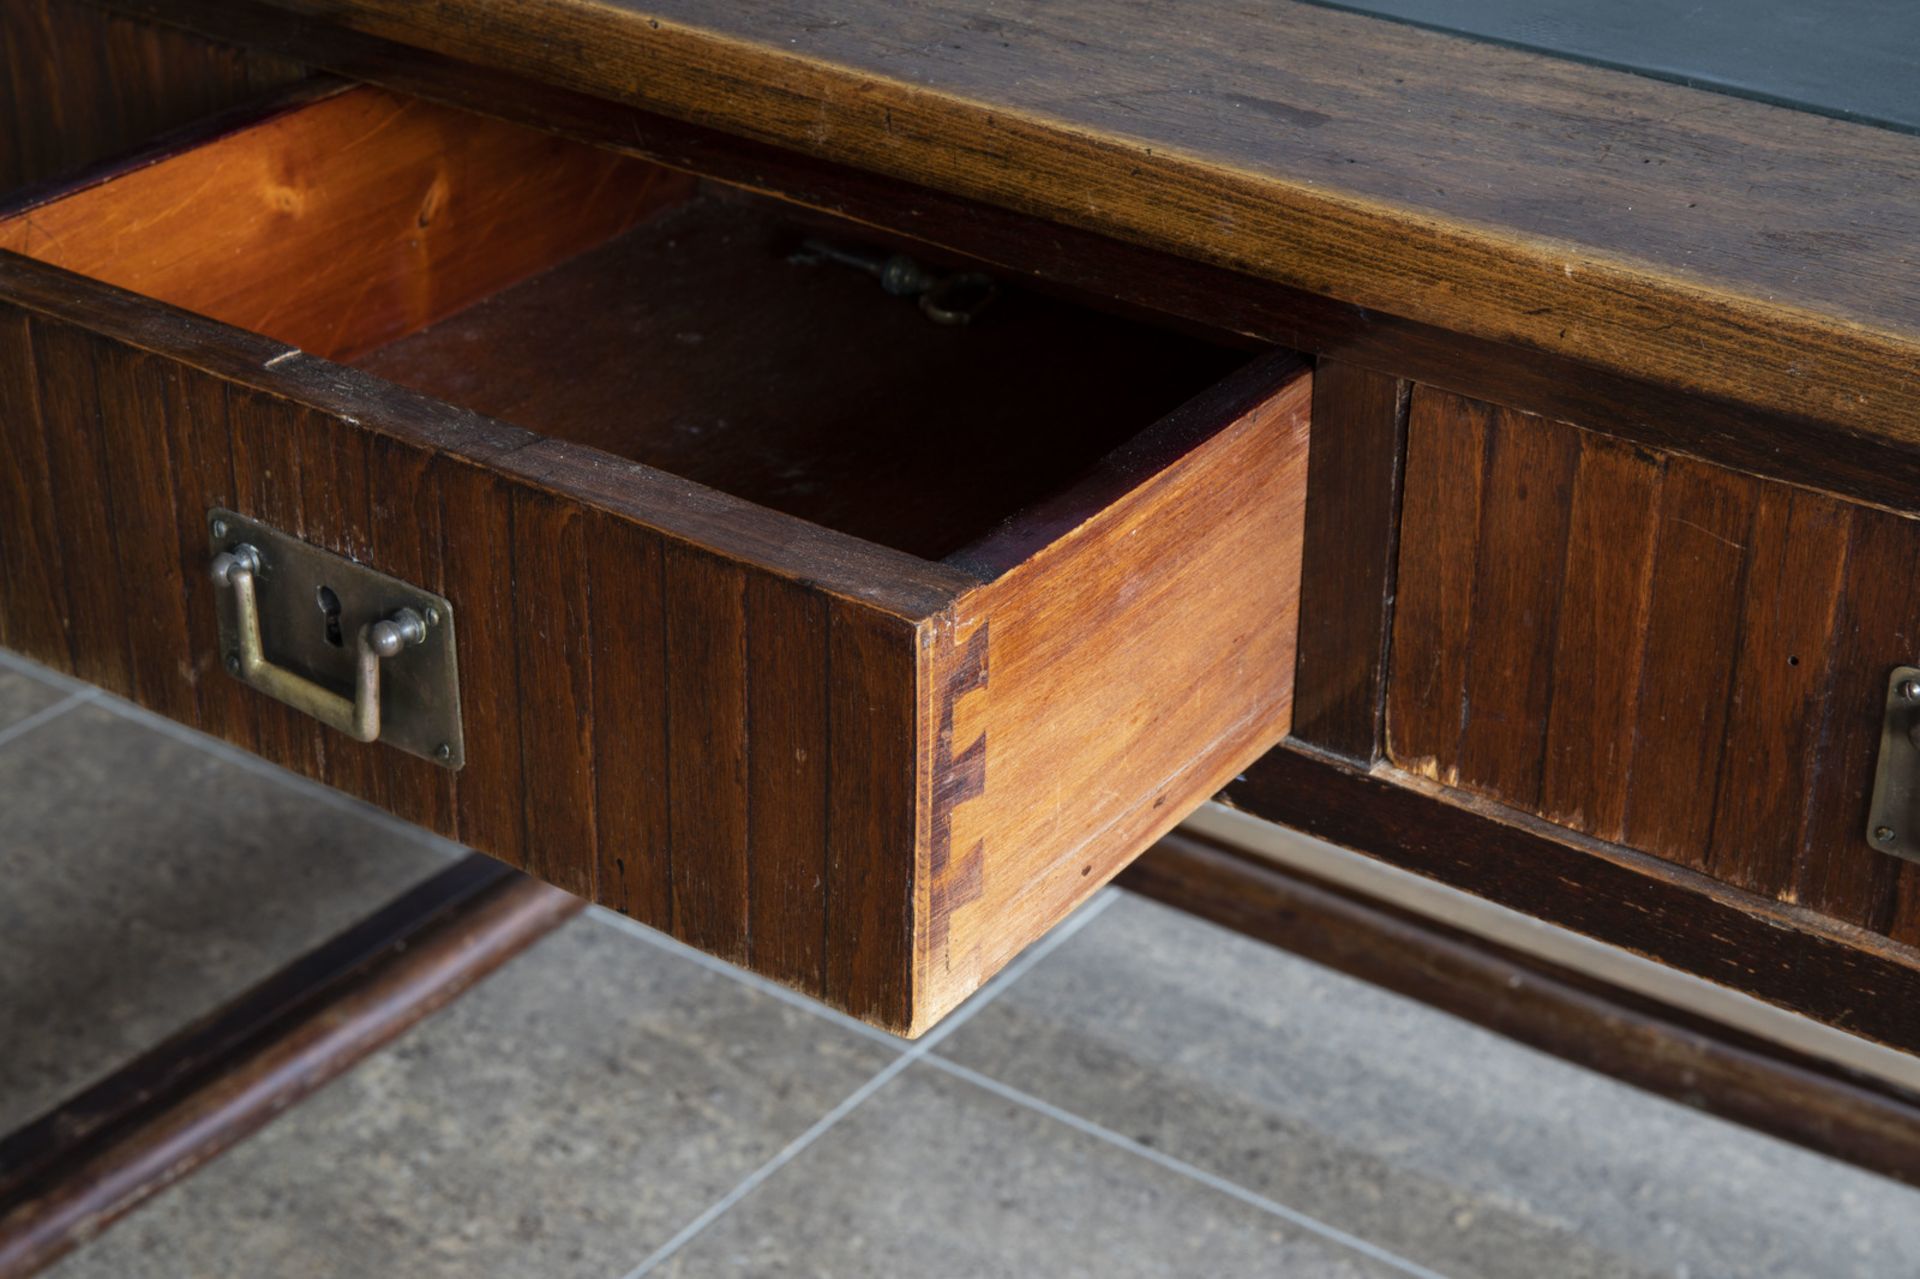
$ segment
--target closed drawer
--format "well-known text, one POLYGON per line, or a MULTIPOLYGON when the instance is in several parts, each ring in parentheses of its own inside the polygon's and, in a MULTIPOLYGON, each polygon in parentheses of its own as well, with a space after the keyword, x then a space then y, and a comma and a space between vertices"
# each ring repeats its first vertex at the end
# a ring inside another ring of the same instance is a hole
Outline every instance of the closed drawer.
POLYGON ((1904 859, 1911 842, 1872 843, 1869 816, 1891 673, 1920 657, 1920 606, 1908 585, 1920 546, 1920 525, 1913 518, 1672 454, 1639 448, 1594 431, 1418 386, 1411 400, 1388 707, 1389 758, 1403 770, 1507 804, 1594 839, 1624 846, 1847 929, 1850 946, 1870 935, 1920 943, 1920 866, 1904 859))
MULTIPOLYGON (((1305 364, 1288 355, 1247 355, 1033 292, 1004 287, 970 324, 952 324, 806 245, 869 246, 886 236, 634 160, 366 88, 354 87, 15 212, 0 225, 0 422, 9 461, 0 498, 0 640, 877 1023, 911 1033, 927 1027, 1289 729, 1309 399, 1305 364), (224 672, 219 589, 207 575, 209 513, 226 508, 447 599, 457 626, 459 769, 329 729, 224 672)), ((982 293, 971 283, 940 295, 949 309, 982 293)))

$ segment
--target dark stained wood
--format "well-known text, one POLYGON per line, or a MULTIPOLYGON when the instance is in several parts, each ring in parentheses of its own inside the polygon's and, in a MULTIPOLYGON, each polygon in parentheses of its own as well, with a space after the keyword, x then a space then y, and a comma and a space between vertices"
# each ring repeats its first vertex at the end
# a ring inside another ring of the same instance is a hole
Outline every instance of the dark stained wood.
POLYGON ((271 1033, 275 1023, 325 995, 326 990, 432 922, 448 918, 488 890, 518 878, 510 868, 483 856, 469 855, 413 887, 215 1009, 175 1030, 167 1038, 9 1134, 0 1135, 0 1213, 33 1195, 52 1165, 71 1161, 83 1148, 94 1147, 138 1110, 156 1105, 210 1070, 219 1070, 249 1043, 271 1033))
POLYGON ((1233 806, 1405 868, 1907 1052, 1920 1049, 1920 1022, 1910 1013, 1920 995, 1920 951, 1859 933, 1815 914, 1716 883, 1703 875, 1404 774, 1371 775, 1331 756, 1287 745, 1266 755, 1224 791, 1233 806))
POLYGON ((1605 839, 1619 839, 1623 832, 1627 792, 1620 782, 1631 769, 1652 569, 1662 461, 1606 437, 1584 434, 1579 438, 1555 636, 1553 696, 1549 711, 1539 812, 1605 839))
MULTIPOLYGON (((289 456, 299 458, 300 538, 359 563, 379 563, 385 573, 401 574, 372 555, 370 482, 379 474, 371 466, 372 439, 359 433, 328 430, 324 421, 312 421, 289 446, 289 456)), ((384 761, 396 752, 342 738, 341 734, 324 735, 323 776, 329 785, 370 802, 380 802, 385 778, 384 761)))
POLYGON ((1741 603, 1755 491, 1744 478, 1678 460, 1670 466, 1662 491, 1654 575, 1642 660, 1642 686, 1637 700, 1636 749, 1627 783, 1625 841, 1701 870, 1707 865, 1715 780, 1720 774, 1739 638, 1741 603))
POLYGON ((175 21, 238 42, 313 59, 340 72, 476 111, 517 120, 796 200, 980 258, 1009 273, 1068 284, 1086 296, 1112 299, 1214 330, 1230 331, 1484 400, 1577 422, 1649 446, 1705 457, 1755 474, 1841 491, 1888 506, 1920 510, 1920 447, 1844 431, 1809 417, 1644 381, 1641 370, 1603 370, 1577 346, 1561 352, 1478 337, 1407 319, 1395 304, 1361 307, 1316 292, 1195 260, 1178 245, 1148 248, 1057 219, 1047 221, 909 181, 848 167, 493 68, 477 66, 289 12, 216 0, 112 0, 118 7, 175 21))
POLYGON ((170 580, 175 553, 175 512, 167 431, 140 432, 124 439, 114 437, 109 425, 145 405, 166 402, 170 368, 162 361, 103 345, 95 354, 106 446, 103 451, 107 485, 113 496, 112 533, 118 552, 119 592, 134 696, 142 703, 174 718, 192 720, 195 708, 191 666, 167 645, 153 643, 153 636, 178 636, 186 630, 184 593, 155 587, 170 580))
POLYGON ((1902 585, 1920 571, 1920 533, 1910 521, 1874 511, 1857 510, 1844 566, 1839 617, 1829 657, 1830 681, 1817 712, 1820 729, 1810 748, 1814 771, 1795 871, 1793 899, 1808 907, 1898 936, 1894 888, 1903 864, 1889 857, 1818 857, 1821 848, 1850 848, 1866 829, 1870 790, 1856 779, 1872 778, 1879 752, 1887 674, 1895 667, 1911 663, 1920 651, 1920 596, 1902 585))
MULTIPOLYGON (((432 453, 390 438, 373 438, 367 450, 370 540, 366 558, 393 576, 447 596, 447 570, 441 521, 440 465, 432 453)), ((421 824, 450 837, 457 833, 453 774, 417 756, 391 752, 373 772, 375 803, 422 814, 421 824)), ((466 631, 456 623, 456 641, 463 656, 473 649, 467 638, 475 623, 484 630, 487 614, 475 615, 466 631)), ((351 471, 342 475, 343 485, 352 481, 351 471)), ((338 449, 337 456, 347 456, 352 450, 338 449)))
MULTIPOLYGON (((1734 665, 1718 788, 1729 797, 1717 803, 1708 851, 1708 868, 1716 877, 1768 896, 1790 896, 1800 855, 1799 841, 1778 836, 1801 825, 1817 760, 1818 732, 1826 695, 1833 686, 1832 658, 1851 526, 1850 509, 1820 495, 1765 486, 1756 495, 1750 532, 1737 659, 1734 665)), ((1870 773, 1856 779, 1871 791, 1870 773)))
POLYGON ((1318 881, 1313 877, 1176 832, 1160 842, 1120 877, 1124 887, 1462 1017, 1493 1031, 1674 1101, 1720 1116, 1911 1185, 1920 1185, 1920 1097, 1470 934, 1318 881))
POLYGON ((826 939, 813 903, 828 881, 829 707, 830 698, 828 604, 816 594, 767 575, 754 573, 746 581, 747 736, 753 747, 748 763, 749 962, 755 970, 815 994, 825 990, 826 939))
MULTIPOLYGON (((902 454, 844 491, 903 509, 975 504, 972 518, 932 522, 943 547, 973 538, 945 564, 852 538, 566 438, 546 439, 342 366, 44 265, 0 255, 0 288, 86 343, 156 359, 184 378, 223 386, 225 409, 178 452, 199 488, 218 488, 224 452, 234 506, 314 543, 449 593, 461 635, 467 767, 451 781, 429 763, 395 768, 280 704, 250 693, 244 723, 202 722, 299 771, 340 785, 587 897, 606 899, 713 953, 747 963, 892 1029, 917 1034, 1287 729, 1310 385, 1298 356, 1260 359, 1150 425, 1156 403, 1244 358, 1214 345, 1174 338, 1167 360, 1146 359, 1149 330, 1035 297, 1027 325, 940 332, 860 279, 831 275, 788 296, 858 284, 860 305, 887 308, 874 342, 907 319, 907 342, 956 341, 931 389, 915 361, 894 370, 913 390, 891 418, 839 367, 813 382, 819 436, 790 450, 802 467, 892 446, 881 426, 907 421, 902 454), (1020 482, 995 484, 996 470, 948 465, 956 432, 911 407, 973 378, 1017 414, 971 445, 991 454, 1005 438, 1020 482), (978 634, 983 656, 990 618, 1002 676, 992 698, 973 696, 949 640, 978 634), (1098 363, 1126 353, 1146 370, 1084 397, 1098 363), (656 601, 622 592, 622 578, 654 565, 646 540, 658 540, 656 601), (956 699, 963 700, 958 738, 935 730, 956 699), (660 743, 637 719, 657 697, 660 743), (1081 357, 1035 359, 1054 338, 1081 357), (980 730, 992 721, 994 785, 980 730), (617 673, 600 691, 602 657, 617 673)), ((275 136, 307 155, 303 116, 327 121, 343 93, 232 134, 269 156, 275 136)), ((178 433, 149 399, 126 393, 115 431, 178 433)), ((550 196, 507 184, 492 195, 503 226, 550 196)), ((65 435, 97 442, 99 413, 72 396, 65 435)), ((207 518, 195 499, 162 543, 183 548, 207 518)), ((179 618, 164 647, 185 668, 226 675, 181 652, 190 626, 179 618)), ((832 325, 836 313, 793 306, 784 326, 832 325)), ((608 364, 596 358, 542 374, 562 384, 608 364)), ((404 134, 419 115, 404 105, 378 115, 404 134)), ((699 387, 746 376, 723 360, 699 387)), ((51 372, 97 391, 70 359, 51 372)), ((599 232, 591 221, 572 230, 590 248, 599 232)), ((804 365, 805 348, 766 356, 804 365)), ((93 199, 127 174, 82 189, 93 199)), ((581 333, 604 307, 574 315, 581 333)))
MULTIPOLYGON (((820 17, 775 3, 592 4, 545 0, 504 8, 468 0, 424 8, 398 0, 258 0, 258 6, 323 17, 331 24, 1048 217, 1440 327, 1580 358, 1623 375, 1829 420, 1851 431, 1913 442, 1920 327, 1911 178, 1920 143, 1904 135, 1310 6, 1164 11, 1099 0, 1019 16, 874 0, 820 17)), ((148 0, 140 8, 199 17, 203 6, 148 0)))
MULTIPOLYGON (((1496 408, 1488 422, 1488 450, 1480 500, 1464 702, 1464 723, 1457 769, 1461 785, 1513 798, 1524 807, 1536 806, 1540 790, 1559 603, 1557 574, 1537 572, 1540 561, 1564 560, 1575 455, 1544 434, 1515 429, 1515 414, 1496 408), (1497 635, 1501 643, 1473 642, 1497 635)), ((1455 396, 1451 405, 1437 412, 1453 416, 1464 407, 1455 396)), ((1417 387, 1415 399, 1436 393, 1417 387)))
POLYGON ((305 76, 305 69, 295 61, 216 44, 179 30, 112 14, 84 0, 10 0, 0 8, 0 192, 68 173, 126 151, 155 135, 220 111, 305 76))
POLYGON ((1307 499, 1292 736, 1356 760, 1369 761, 1381 752, 1384 719, 1387 656, 1409 384, 1336 360, 1323 359, 1316 364, 1307 499))
POLYGON ((673 933, 704 951, 734 960, 746 959, 750 910, 748 770, 749 766, 746 577, 741 566, 701 553, 672 546, 662 556, 662 595, 665 600, 662 680, 666 689, 667 760, 673 933))
POLYGON ((922 759, 919 688, 922 659, 919 628, 833 603, 828 605, 828 777, 825 880, 822 905, 826 988, 841 1007, 865 1019, 904 1030, 913 1026, 922 992, 915 987, 917 960, 915 924, 922 907, 920 890, 898 891, 903 879, 917 875, 923 856, 921 829, 926 766, 922 759))
POLYGON ((1888 931, 1893 940, 1909 946, 1920 947, 1920 875, 1914 874, 1904 865, 1899 871, 1892 923, 1888 931))
MULTIPOLYGON (((229 391, 228 422, 236 510, 302 538, 305 534, 302 475, 304 442, 326 439, 326 425, 312 420, 306 408, 276 396, 237 389, 229 391)), ((255 696, 253 700, 259 752, 274 763, 309 776, 326 777, 326 751, 337 739, 315 720, 277 702, 255 696)), ((315 466, 326 466, 329 460, 325 447, 310 450, 315 466)), ((325 523, 324 511, 315 524, 325 523)))
MULTIPOLYGON (((70 545, 78 537, 104 538, 115 525, 114 508, 105 465, 109 432, 101 417, 100 388, 96 364, 101 343, 85 331, 65 325, 35 323, 31 340, 38 380, 36 398, 47 447, 48 480, 57 519, 52 534, 70 545)), ((102 563, 80 566, 77 556, 66 555, 61 583, 66 596, 65 616, 75 675, 125 697, 133 693, 121 584, 115 567, 102 563)))
POLYGON ((1920 526, 1908 519, 1669 455, 1644 453, 1565 424, 1499 411, 1420 388, 1413 401, 1390 694, 1390 758, 1401 767, 1712 875, 1716 879, 1883 933, 1893 927, 1898 870, 1863 839, 1887 672, 1920 652, 1920 610, 1892 584, 1914 572, 1920 526), (1566 537, 1509 535, 1498 552, 1500 496, 1574 469, 1566 537), (1456 585, 1472 574, 1484 586, 1494 556, 1532 602, 1525 608, 1488 609, 1484 588, 1462 607, 1456 585), (1509 449, 1528 463, 1496 482, 1471 452, 1475 436, 1490 430, 1490 459, 1509 449), (1545 698, 1516 692, 1541 674, 1542 642, 1552 643, 1545 698), (1477 686, 1463 672, 1461 654, 1485 655, 1489 668, 1477 686), (1538 782, 1533 772, 1545 726, 1545 770, 1538 782))
MULTIPOLYGON (((596 895, 595 876, 599 860, 594 800, 593 673, 589 629, 589 561, 584 532, 585 514, 571 504, 531 494, 515 494, 512 509, 513 650, 517 670, 513 686, 518 699, 525 833, 523 846, 529 873, 590 900, 596 895)), ((477 616, 473 621, 483 628, 494 620, 477 616)))
POLYGON ((217 590, 205 570, 208 542, 205 514, 216 508, 235 509, 227 384, 170 365, 165 413, 175 496, 175 559, 166 576, 180 584, 185 606, 184 653, 179 658, 189 673, 195 693, 195 716, 189 721, 204 728, 218 724, 220 735, 248 750, 257 749, 256 697, 250 690, 226 676, 218 633, 217 590))
POLYGON ((38 377, 33 345, 34 325, 25 311, 9 306, 0 308, 0 428, 8 464, 0 469, 0 642, 45 663, 63 667, 74 660, 68 636, 60 534, 49 479, 46 436, 41 419, 38 377))
POLYGON ((632 918, 665 931, 673 930, 668 783, 670 722, 667 715, 665 585, 660 537, 597 512, 590 514, 582 540, 594 547, 590 593, 591 666, 593 671, 593 774, 598 847, 597 898, 632 918))
MULTIPOLYGON (((355 361, 371 373, 559 439, 590 445, 788 514, 927 559, 940 559, 989 531, 999 520, 1048 494, 1246 360, 1243 353, 1021 291, 1007 293, 970 326, 935 325, 859 271, 786 260, 820 221, 769 201, 706 195, 664 211, 624 235, 355 361)), ((825 237, 859 245, 868 239, 857 228, 826 226, 825 237)))
POLYGON ((295 101, 265 119, 0 219, 0 245, 331 357, 347 358, 434 321, 567 254, 585 249, 685 193, 689 179, 608 152, 361 86, 315 101, 295 101))
POLYGON ((164 1188, 201 1167, 438 1009, 576 913, 583 904, 564 893, 494 866, 477 855, 437 876, 186 1029, 6 1142, 7 1166, 18 1156, 20 1176, 0 1181, 0 1277, 20 1279, 43 1268, 164 1188))
POLYGON ((1446 781, 1455 781, 1464 720, 1471 612, 1488 438, 1487 412, 1435 395, 1414 396, 1409 415, 1389 687, 1387 691, 1387 751, 1400 765, 1446 781))

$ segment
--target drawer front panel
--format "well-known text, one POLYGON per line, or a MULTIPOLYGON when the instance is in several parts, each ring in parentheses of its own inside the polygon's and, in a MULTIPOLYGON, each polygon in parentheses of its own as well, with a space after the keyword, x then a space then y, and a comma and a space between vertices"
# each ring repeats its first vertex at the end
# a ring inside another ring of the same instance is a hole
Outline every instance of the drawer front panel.
POLYGON ((155 308, 161 332, 116 335, 17 305, 0 310, 0 642, 664 930, 878 1021, 905 1022, 911 938, 907 908, 914 824, 912 624, 547 488, 553 465, 525 457, 530 437, 244 336, 155 308), (214 587, 207 574, 206 511, 227 506, 456 601, 467 764, 457 774, 379 744, 362 745, 241 684, 220 670, 214 587), (189 362, 212 341, 240 379, 189 362), (312 401, 339 395, 347 412, 312 401))
POLYGON ((1014 519, 970 550, 967 571, 871 546, 579 446, 543 439, 275 343, 18 257, 0 254, 0 445, 9 461, 0 526, 0 641, 892 1030, 924 1030, 1288 730, 1311 379, 1294 356, 1263 360, 1136 440, 1079 487, 1014 519), (220 506, 449 599, 457 611, 466 765, 456 773, 378 743, 362 744, 231 678, 222 667, 205 519, 220 506))
POLYGON ((1605 840, 1623 843, 1742 888, 1905 940, 1920 940, 1920 871, 1875 851, 1862 837, 1888 671, 1920 653, 1920 598, 1910 588, 1920 550, 1920 524, 1813 492, 1627 446, 1599 434, 1420 387, 1411 405, 1388 711, 1388 752, 1397 765, 1605 840))

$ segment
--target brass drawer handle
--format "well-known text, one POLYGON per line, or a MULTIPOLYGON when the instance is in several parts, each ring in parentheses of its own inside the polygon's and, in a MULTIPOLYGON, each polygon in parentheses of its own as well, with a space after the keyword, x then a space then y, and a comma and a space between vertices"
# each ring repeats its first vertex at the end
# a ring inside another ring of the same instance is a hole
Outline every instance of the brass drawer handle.
POLYGON ((233 591, 237 608, 238 652, 229 658, 229 671, 254 688, 362 742, 376 742, 381 732, 381 662, 427 639, 426 621, 411 608, 400 608, 386 618, 362 626, 357 634, 354 695, 349 699, 265 658, 255 584, 260 567, 260 553, 250 544, 244 543, 214 556, 210 568, 214 582, 233 591))

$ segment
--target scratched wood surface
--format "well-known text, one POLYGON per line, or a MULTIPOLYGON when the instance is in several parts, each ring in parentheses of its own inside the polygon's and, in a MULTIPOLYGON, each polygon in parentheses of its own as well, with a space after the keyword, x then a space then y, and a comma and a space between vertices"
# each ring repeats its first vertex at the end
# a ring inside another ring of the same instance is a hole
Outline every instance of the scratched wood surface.
MULTIPOLYGON (((1779 408, 1881 438, 1920 439, 1919 138, 1302 4, 1141 6, 1128 0, 1075 0, 1009 14, 975 0, 751 0, 537 0, 505 7, 480 0, 255 0, 233 9, 291 13, 1099 231, 1439 327, 1583 359, 1628 376, 1779 408)), ((129 9, 219 24, 202 0, 115 0, 129 9)))
POLYGON ((1685 391, 1640 378, 1637 370, 1601 369, 1582 350, 1549 352, 1538 345, 1493 341, 1197 260, 1175 243, 1150 247, 1055 219, 1041 221, 993 202, 1001 195, 971 198, 934 188, 908 174, 891 176, 826 160, 502 69, 461 61, 289 11, 210 0, 150 0, 164 8, 165 18, 247 47, 311 61, 346 76, 479 113, 515 121, 786 198, 986 263, 1002 272, 1189 322, 1204 330, 1320 355, 1388 377, 1417 381, 1564 420, 1607 423, 1609 432, 1659 448, 1674 448, 1748 472, 1839 492, 1897 509, 1920 510, 1920 443, 1815 429, 1805 416, 1685 391))
POLYGON ((1412 398, 1388 715, 1389 757, 1401 767, 1651 854, 1752 892, 1911 942, 1920 932, 1907 882, 1915 870, 1873 849, 1863 836, 1887 672, 1920 652, 1920 606, 1904 588, 1920 555, 1920 523, 1893 514, 1624 444, 1574 427, 1420 387, 1412 398))

